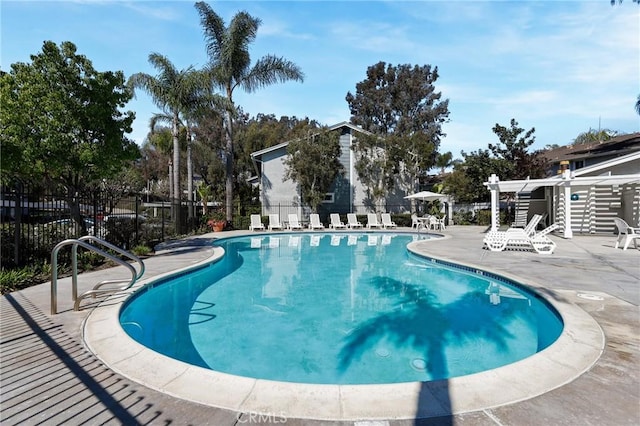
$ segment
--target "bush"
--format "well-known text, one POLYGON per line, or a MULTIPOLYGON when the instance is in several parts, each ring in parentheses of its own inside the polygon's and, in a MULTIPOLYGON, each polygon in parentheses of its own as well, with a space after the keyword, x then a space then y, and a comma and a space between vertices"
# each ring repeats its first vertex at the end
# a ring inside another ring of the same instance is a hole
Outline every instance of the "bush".
POLYGON ((148 255, 152 252, 151 248, 145 245, 138 245, 132 248, 132 253, 137 256, 144 256, 148 255))
POLYGON ((124 249, 128 249, 134 245, 134 240, 137 238, 136 231, 142 229, 142 221, 138 219, 137 224, 135 217, 121 216, 121 217, 115 215, 107 219, 104 223, 107 234, 106 239, 113 244, 124 249))
POLYGON ((77 261, 78 263, 78 268, 84 271, 90 270, 105 263, 105 258, 101 255, 95 252, 91 251, 84 251, 78 253, 77 261))
MULTIPOLYGON (((0 270, 0 294, 4 294, 19 290, 37 284, 48 281, 51 276, 51 265, 47 263, 41 264, 43 265, 28 266, 12 269, 4 269, 0 270)), ((62 268, 70 269, 69 268, 62 264, 62 268)))
POLYGON ((453 220, 456 225, 468 225, 472 224, 473 220, 473 213, 470 211, 458 211, 453 213, 453 220))
POLYGON ((491 224, 491 211, 489 210, 479 210, 476 215, 476 224, 479 225, 483 226, 487 226, 491 224))

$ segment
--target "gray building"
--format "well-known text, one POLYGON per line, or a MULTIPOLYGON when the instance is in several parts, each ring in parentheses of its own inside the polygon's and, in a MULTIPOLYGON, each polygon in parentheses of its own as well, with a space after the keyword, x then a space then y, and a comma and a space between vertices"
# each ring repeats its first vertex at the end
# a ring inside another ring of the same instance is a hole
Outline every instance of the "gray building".
MULTIPOLYGON (((310 212, 308 206, 302 206, 300 193, 296 182, 289 180, 285 180, 285 172, 286 168, 284 162, 287 156, 288 141, 253 153, 251 156, 258 174, 257 181, 260 188, 260 200, 262 204, 262 215, 277 213, 285 220, 289 213, 296 213, 302 220, 306 220, 310 212)), ((361 183, 355 170, 355 156, 351 148, 359 134, 367 134, 364 130, 348 122, 342 122, 329 127, 330 131, 340 132, 339 140, 341 151, 340 161, 344 168, 344 176, 338 178, 326 195, 325 200, 320 208, 321 217, 325 217, 330 213, 339 213, 343 214, 352 212, 362 214, 369 212, 366 190, 361 183)))

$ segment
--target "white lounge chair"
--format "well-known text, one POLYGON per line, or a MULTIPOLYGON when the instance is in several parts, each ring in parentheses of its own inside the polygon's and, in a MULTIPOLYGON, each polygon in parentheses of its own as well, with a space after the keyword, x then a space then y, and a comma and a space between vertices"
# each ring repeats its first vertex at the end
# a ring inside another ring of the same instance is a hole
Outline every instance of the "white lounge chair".
POLYGON ((283 228, 282 224, 280 222, 279 215, 277 214, 269 214, 269 222, 268 229, 269 231, 276 230, 282 230, 283 228))
POLYGON ((346 229, 346 225, 342 222, 338 213, 333 213, 331 214, 330 215, 330 221, 329 228, 338 229, 346 229))
POLYGON ((491 251, 502 251, 506 249, 525 250, 533 250, 540 254, 550 254, 555 250, 556 244, 546 236, 559 227, 554 223, 540 232, 534 233, 531 235, 527 235, 524 230, 502 231, 491 231, 486 234, 483 240, 484 245, 491 251))
POLYGON ((317 214, 310 214, 310 220, 309 229, 314 230, 319 229, 317 230, 322 230, 326 227, 320 222, 319 215, 317 214))
POLYGON ((539 223, 543 216, 539 214, 534 214, 524 228, 516 228, 512 227, 507 229, 506 232, 521 233, 527 236, 532 236, 535 232, 539 223))
POLYGON ((363 226, 357 219, 357 217, 355 213, 348 213, 347 216, 347 222, 348 220, 347 226, 351 229, 359 228, 363 228, 363 226))
POLYGON ((367 225, 366 225, 368 229, 374 228, 382 228, 382 226, 378 221, 378 219, 377 214, 373 213, 369 213, 368 215, 367 213, 367 225))
POLYGON ((552 254, 555 249, 556 245, 552 240, 547 237, 547 235, 557 229, 559 225, 555 223, 549 226, 541 231, 534 233, 534 235, 530 237, 530 241, 533 248, 537 253, 542 254, 552 254))
POLYGON ((637 240, 640 239, 640 228, 636 228, 630 227, 623 219, 615 217, 617 218, 613 218, 617 229, 618 235, 615 246, 616 250, 624 239, 623 250, 626 250, 632 241, 634 242, 634 246, 637 250, 638 247, 637 240))
POLYGON ((261 216, 257 214, 250 216, 251 224, 250 222, 249 230, 265 230, 265 228, 261 221, 261 216))
POLYGON ((288 229, 293 231, 294 230, 301 230, 304 228, 300 225, 299 220, 297 214, 293 213, 295 214, 288 214, 288 229))
POLYGON ((391 228, 397 228, 397 225, 393 222, 389 213, 382 213, 381 216, 382 227, 386 229, 391 228))

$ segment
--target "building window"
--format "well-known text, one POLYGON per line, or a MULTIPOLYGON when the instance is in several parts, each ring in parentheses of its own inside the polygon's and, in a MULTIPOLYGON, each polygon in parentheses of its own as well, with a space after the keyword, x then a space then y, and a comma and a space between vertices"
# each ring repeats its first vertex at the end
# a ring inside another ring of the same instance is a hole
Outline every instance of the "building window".
POLYGON ((324 198, 323 203, 334 203, 334 193, 326 193, 324 198))
POLYGON ((584 160, 579 160, 574 162, 574 170, 576 170, 584 167, 584 160))

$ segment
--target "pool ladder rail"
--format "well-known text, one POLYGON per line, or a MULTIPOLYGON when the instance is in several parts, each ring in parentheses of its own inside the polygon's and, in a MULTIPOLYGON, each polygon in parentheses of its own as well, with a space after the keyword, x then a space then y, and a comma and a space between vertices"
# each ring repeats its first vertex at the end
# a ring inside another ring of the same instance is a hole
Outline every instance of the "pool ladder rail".
POLYGON ((77 239, 66 239, 56 245, 53 249, 51 255, 51 314, 55 315, 57 311, 58 254, 61 248, 68 246, 72 246, 72 299, 74 302, 74 310, 78 311, 81 300, 89 296, 94 297, 98 295, 112 293, 129 289, 137 281, 142 277, 145 271, 145 266, 142 260, 133 254, 122 249, 104 240, 94 236, 87 235, 77 239), (94 252, 127 268, 131 273, 131 279, 109 280, 101 281, 92 288, 79 296, 77 288, 78 284, 78 279, 77 256, 79 246, 94 252), (98 245, 111 250, 139 264, 138 270, 130 263, 123 259, 101 249, 98 245), (124 285, 112 287, 112 285, 125 283, 124 285), (109 288, 101 288, 106 285, 111 285, 109 288))

